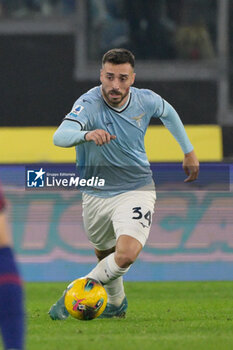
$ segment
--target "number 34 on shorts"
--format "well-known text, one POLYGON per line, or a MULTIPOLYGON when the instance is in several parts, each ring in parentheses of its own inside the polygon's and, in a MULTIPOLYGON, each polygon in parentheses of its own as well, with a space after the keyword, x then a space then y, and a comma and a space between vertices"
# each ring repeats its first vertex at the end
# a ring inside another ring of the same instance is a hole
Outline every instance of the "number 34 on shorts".
POLYGON ((142 208, 140 207, 135 207, 131 209, 134 215, 133 217, 132 215, 132 219, 137 220, 141 224, 143 228, 149 228, 151 224, 152 220, 152 214, 150 210, 149 210, 145 213, 142 212, 142 208))

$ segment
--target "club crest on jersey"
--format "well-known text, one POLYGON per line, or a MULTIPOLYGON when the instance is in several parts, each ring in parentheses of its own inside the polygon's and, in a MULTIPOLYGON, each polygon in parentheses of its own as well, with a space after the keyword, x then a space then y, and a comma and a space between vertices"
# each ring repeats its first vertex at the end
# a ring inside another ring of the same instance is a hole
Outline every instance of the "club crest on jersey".
POLYGON ((145 113, 141 113, 139 116, 133 117, 130 119, 136 120, 137 125, 140 127, 141 125, 141 120, 144 115, 145 115, 145 113))
POLYGON ((80 105, 76 105, 78 106, 75 106, 72 110, 70 114, 72 114, 76 116, 79 114, 80 114, 80 113, 84 108, 84 107, 80 105))

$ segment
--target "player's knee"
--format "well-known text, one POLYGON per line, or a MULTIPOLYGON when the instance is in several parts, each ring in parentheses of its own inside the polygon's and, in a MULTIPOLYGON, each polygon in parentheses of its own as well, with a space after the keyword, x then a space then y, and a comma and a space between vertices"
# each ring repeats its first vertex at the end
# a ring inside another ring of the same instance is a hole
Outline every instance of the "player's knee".
POLYGON ((137 257, 137 256, 134 252, 130 252, 131 251, 127 252, 117 252, 115 255, 115 260, 117 264, 120 268, 126 268, 133 264, 137 257))
POLYGON ((126 268, 130 266, 136 259, 142 248, 142 244, 136 239, 130 236, 126 235, 122 235, 118 238, 117 242, 115 256, 115 260, 118 266, 122 268, 126 268))

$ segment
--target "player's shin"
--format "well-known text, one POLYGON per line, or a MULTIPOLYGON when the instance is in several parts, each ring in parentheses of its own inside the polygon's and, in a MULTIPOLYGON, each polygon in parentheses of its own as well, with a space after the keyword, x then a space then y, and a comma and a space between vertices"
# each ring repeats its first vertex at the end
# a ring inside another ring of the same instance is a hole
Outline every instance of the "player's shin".
POLYGON ((130 267, 122 268, 118 266, 116 262, 114 257, 115 253, 112 253, 98 263, 94 269, 86 276, 84 277, 88 277, 96 280, 102 284, 103 285, 105 285, 114 280, 122 276, 128 271, 130 267))

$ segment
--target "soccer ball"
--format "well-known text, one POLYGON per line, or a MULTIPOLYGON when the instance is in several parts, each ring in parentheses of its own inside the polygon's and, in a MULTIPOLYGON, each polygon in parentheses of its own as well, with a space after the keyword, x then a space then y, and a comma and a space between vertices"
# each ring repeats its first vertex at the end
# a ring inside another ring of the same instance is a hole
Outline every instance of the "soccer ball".
POLYGON ((107 295, 106 291, 102 285, 96 281, 90 278, 80 278, 82 279, 77 279, 70 284, 67 288, 65 296, 65 306, 70 315, 77 319, 82 320, 91 320, 101 315, 105 308, 107 303, 107 295))

